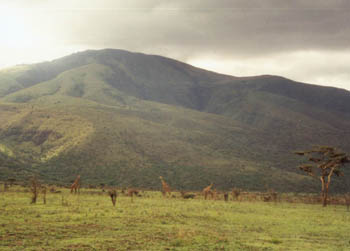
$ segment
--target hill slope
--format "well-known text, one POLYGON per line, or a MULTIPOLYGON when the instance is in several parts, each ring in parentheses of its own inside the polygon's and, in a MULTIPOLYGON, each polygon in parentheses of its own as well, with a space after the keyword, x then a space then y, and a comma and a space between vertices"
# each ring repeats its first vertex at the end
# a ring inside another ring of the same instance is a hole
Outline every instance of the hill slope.
POLYGON ((198 189, 212 181, 220 188, 229 188, 235 186, 253 189, 263 189, 268 186, 281 190, 296 190, 313 189, 317 183, 312 183, 295 168, 299 161, 290 152, 309 147, 313 144, 330 144, 350 152, 350 96, 348 91, 332 88, 309 85, 274 76, 264 76, 240 78, 210 72, 164 57, 108 49, 99 51, 86 51, 45 63, 15 67, 0 72, 0 157, 2 161, 3 179, 18 169, 15 175, 23 176, 23 168, 28 172, 39 172, 48 180, 55 182, 67 182, 78 173, 82 174, 86 183, 105 183, 123 186, 159 187, 158 175, 163 175, 175 188, 198 189))

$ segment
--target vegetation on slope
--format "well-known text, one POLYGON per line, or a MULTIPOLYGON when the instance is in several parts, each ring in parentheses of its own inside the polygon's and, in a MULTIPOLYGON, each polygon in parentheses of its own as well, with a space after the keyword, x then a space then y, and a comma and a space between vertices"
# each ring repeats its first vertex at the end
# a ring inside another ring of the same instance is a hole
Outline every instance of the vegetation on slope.
MULTIPOLYGON (((290 152, 316 144, 337 146, 349 152, 350 101, 349 92, 343 90, 307 85, 272 76, 237 78, 205 71, 167 58, 117 50, 104 50, 79 53, 50 62, 27 66, 23 66, 0 72, 0 160, 6 158, 28 163, 32 170, 41 173, 48 180, 55 182, 68 182, 78 173, 82 174, 86 183, 102 183, 128 185, 153 188, 158 186, 158 176, 163 175, 175 188, 199 189, 212 181, 222 188, 241 187, 255 189, 263 189, 268 186, 281 190, 302 190, 315 188, 316 183, 312 184, 296 170, 297 160, 290 152)), ((4 163, 1 168, 8 168, 4 163)))

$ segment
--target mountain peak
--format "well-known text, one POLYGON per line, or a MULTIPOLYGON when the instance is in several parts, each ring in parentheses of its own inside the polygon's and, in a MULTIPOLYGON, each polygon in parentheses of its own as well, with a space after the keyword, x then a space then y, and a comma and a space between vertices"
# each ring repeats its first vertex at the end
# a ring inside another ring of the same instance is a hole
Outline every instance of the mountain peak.
POLYGON ((294 167, 292 151, 314 144, 337 146, 349 151, 350 105, 350 96, 348 91, 296 82, 282 77, 268 75, 240 78, 211 72, 165 57, 112 49, 82 51, 50 62, 24 66, 0 73, 0 161, 27 162, 45 169, 51 166, 50 172, 61 172, 62 176, 79 169, 92 180, 98 176, 99 181, 113 177, 114 181, 122 182, 127 181, 134 185, 153 186, 152 173, 175 180, 178 187, 196 188, 208 183, 207 178, 217 177, 216 183, 228 189, 233 181, 242 186, 249 184, 250 188, 263 189, 265 181, 278 188, 279 181, 289 184, 290 189, 303 180, 294 167), (193 182, 181 184, 180 177, 193 176, 193 182), (107 177, 98 170, 103 166, 106 170, 107 177), (199 178, 198 172, 203 172, 204 179, 199 178), (280 179, 271 179, 277 172, 280 179), (140 179, 132 180, 134 172, 140 179), (147 176, 146 181, 141 180, 141 176, 147 176), (72 165, 72 171, 66 168, 72 165))

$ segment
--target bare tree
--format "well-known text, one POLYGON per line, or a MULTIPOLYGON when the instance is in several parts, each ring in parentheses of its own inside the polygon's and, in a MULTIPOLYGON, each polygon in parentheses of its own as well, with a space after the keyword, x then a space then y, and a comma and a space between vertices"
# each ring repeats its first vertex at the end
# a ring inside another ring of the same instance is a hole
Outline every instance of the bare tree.
POLYGON ((347 207, 347 211, 350 211, 350 193, 346 193, 344 196, 345 198, 345 202, 347 207))
POLYGON ((337 176, 343 176, 341 169, 344 165, 350 162, 350 158, 345 153, 337 151, 334 147, 326 146, 314 146, 311 150, 294 152, 296 154, 302 156, 306 156, 311 163, 304 164, 298 167, 299 169, 305 172, 309 175, 313 177, 317 177, 321 180, 322 188, 321 197, 324 208, 327 206, 327 203, 329 187, 333 173, 337 176))
POLYGON ((113 190, 109 190, 108 193, 111 198, 113 206, 115 206, 116 202, 117 194, 117 192, 114 188, 113 190))
POLYGON ((16 180, 15 178, 10 178, 7 180, 10 186, 13 186, 16 180))
POLYGON ((9 187, 7 182, 5 180, 4 185, 4 192, 8 191, 9 187))
POLYGON ((226 201, 227 203, 229 196, 228 192, 225 192, 224 195, 224 201, 226 201))
POLYGON ((31 204, 35 204, 37 200, 38 195, 40 190, 40 184, 35 176, 31 179, 31 189, 32 195, 31 204))
POLYGON ((47 190, 46 186, 41 186, 41 189, 43 197, 43 203, 46 204, 46 196, 47 190))

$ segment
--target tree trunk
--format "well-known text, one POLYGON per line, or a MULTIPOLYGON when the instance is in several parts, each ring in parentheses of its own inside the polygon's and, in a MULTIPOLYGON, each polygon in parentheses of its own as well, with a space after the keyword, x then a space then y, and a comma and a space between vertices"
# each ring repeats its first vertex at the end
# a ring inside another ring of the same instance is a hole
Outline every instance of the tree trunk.
POLYGON ((325 197, 323 205, 325 207, 327 206, 327 202, 328 196, 329 186, 331 181, 331 177, 333 174, 335 168, 332 168, 329 174, 328 173, 327 182, 325 188, 325 197))
POLYGON ((323 207, 326 207, 327 205, 328 195, 328 191, 329 183, 327 182, 325 189, 324 196, 323 207))
POLYGON ((326 207, 327 205, 327 195, 325 185, 325 180, 324 176, 321 176, 320 178, 322 185, 322 191, 321 196, 323 207, 326 207))

